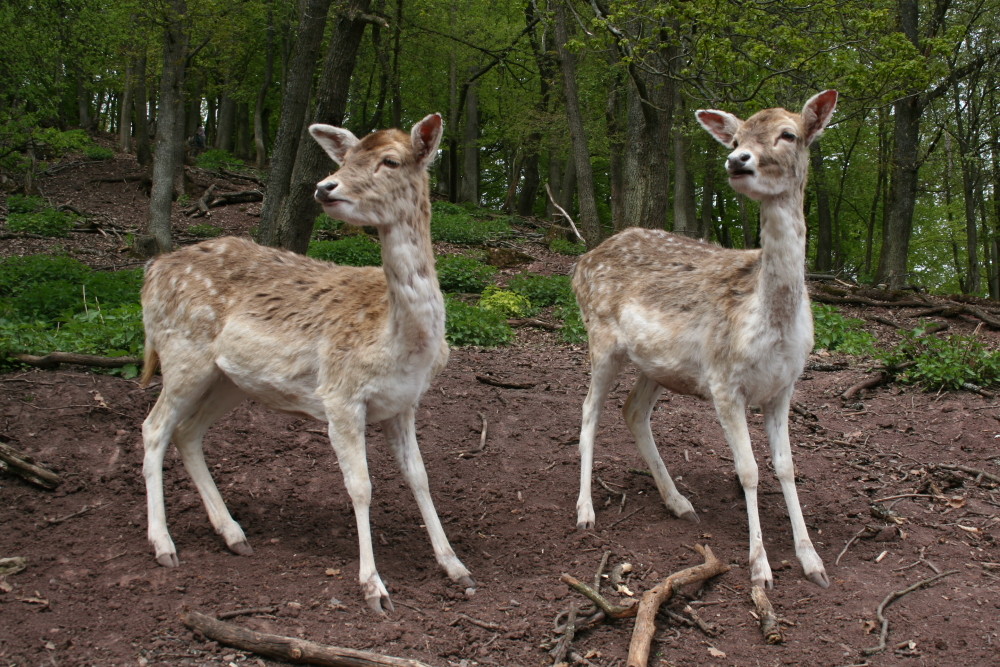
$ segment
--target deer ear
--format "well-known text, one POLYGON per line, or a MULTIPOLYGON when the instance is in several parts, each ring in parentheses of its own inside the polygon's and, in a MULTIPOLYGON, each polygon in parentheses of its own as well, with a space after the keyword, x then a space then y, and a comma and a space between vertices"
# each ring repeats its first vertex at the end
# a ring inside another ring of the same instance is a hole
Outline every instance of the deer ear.
POLYGON ((348 150, 359 143, 358 138, 348 130, 323 124, 314 124, 309 126, 309 132, 317 142, 324 150, 338 165, 342 165, 348 150))
POLYGON ((723 111, 713 110, 697 110, 696 117, 699 123, 714 137, 721 143, 728 148, 732 148, 735 135, 739 128, 743 124, 741 120, 732 114, 723 111))
POLYGON ((418 164, 426 167, 436 156, 443 129, 441 114, 435 113, 425 117, 411 129, 411 141, 418 164))
POLYGON ((801 114, 805 131, 805 141, 807 146, 820 136, 828 124, 835 109, 838 98, 837 90, 826 90, 810 98, 804 106, 801 114))

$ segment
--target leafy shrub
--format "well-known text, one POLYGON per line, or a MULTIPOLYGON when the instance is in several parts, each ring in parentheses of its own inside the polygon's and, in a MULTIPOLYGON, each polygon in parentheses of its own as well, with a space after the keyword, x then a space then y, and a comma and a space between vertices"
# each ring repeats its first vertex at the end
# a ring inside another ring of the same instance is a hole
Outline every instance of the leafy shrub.
POLYGON ((42 148, 47 155, 60 156, 71 151, 83 151, 94 144, 87 132, 81 129, 62 131, 55 128, 41 128, 35 135, 35 142, 42 148))
POLYGON ((196 159, 196 165, 201 168, 211 171, 216 171, 224 169, 231 170, 238 169, 244 165, 243 161, 233 156, 227 151, 219 149, 209 149, 200 154, 196 159))
POLYGON ((448 292, 475 293, 481 293, 492 280, 497 272, 497 269, 471 257, 459 255, 444 255, 438 257, 436 261, 437 272, 442 291, 448 292))
POLYGON ((202 223, 200 224, 192 225, 187 229, 188 233, 196 237, 206 239, 221 236, 224 232, 224 230, 217 226, 206 223, 202 223))
POLYGON ((379 244, 368 236, 356 235, 333 241, 325 241, 319 240, 310 242, 307 255, 314 258, 342 265, 355 266, 381 266, 381 252, 379 244))
POLYGON ((16 296, 28 286, 55 280, 64 280, 78 285, 91 270, 81 262, 64 255, 32 255, 21 257, 10 257, 0 260, 0 296, 16 296))
POLYGON ((533 313, 536 309, 528 298, 516 292, 500 289, 492 285, 486 287, 479 302, 479 307, 488 310, 496 312, 505 318, 523 318, 533 313))
POLYGON ((544 307, 561 304, 569 304, 575 306, 575 298, 572 292, 570 276, 554 275, 546 276, 524 272, 513 277, 508 285, 509 289, 528 298, 535 307, 544 307))
POLYGON ((131 305, 139 303, 142 284, 144 277, 144 270, 140 268, 126 270, 112 271, 92 271, 84 277, 82 285, 87 308, 106 308, 131 305))
POLYGON ((345 223, 342 221, 333 219, 324 213, 320 213, 316 218, 313 225, 313 236, 314 238, 326 232, 335 232, 340 230, 345 223))
POLYGON ((35 234, 48 237, 65 237, 73 227, 78 217, 71 213, 50 208, 46 208, 32 213, 11 213, 7 219, 7 226, 10 231, 14 232, 35 234))
POLYGON ((449 344, 456 346, 474 345, 484 347, 494 347, 510 343, 514 337, 514 332, 507 322, 505 317, 498 312, 467 303, 446 294, 446 338, 449 344))
POLYGON ((8 197, 7 201, 8 213, 33 213, 45 208, 45 202, 40 196, 30 196, 13 194, 8 197))
POLYGON ((575 243, 560 237, 555 237, 549 243, 549 249, 554 252, 566 255, 581 255, 587 251, 586 246, 580 243, 575 243))
POLYGON ((575 300, 571 303, 559 305, 556 309, 555 313, 557 317, 563 321, 563 325, 560 331, 561 336, 564 341, 568 343, 581 343, 587 341, 588 338, 586 328, 583 322, 581 312, 575 300))
POLYGON ((862 328, 862 320, 854 318, 845 318, 834 306, 813 302, 812 307, 814 326, 814 345, 816 349, 836 350, 847 354, 860 356, 873 354, 874 350, 874 337, 862 328))
POLYGON ((95 144, 91 144, 83 149, 85 157, 91 160, 107 160, 114 157, 114 152, 110 149, 95 144))
POLYGON ((433 241, 461 244, 479 245, 511 233, 511 228, 508 219, 497 218, 492 215, 477 216, 460 206, 445 202, 435 202, 432 206, 431 235, 433 241))
POLYGON ((988 386, 1000 383, 1000 352, 991 352, 980 342, 973 337, 955 334, 945 338, 924 335, 921 329, 904 332, 903 339, 897 346, 881 355, 883 362, 888 368, 897 370, 896 379, 902 383, 919 384, 929 391, 961 389, 965 383, 988 386))

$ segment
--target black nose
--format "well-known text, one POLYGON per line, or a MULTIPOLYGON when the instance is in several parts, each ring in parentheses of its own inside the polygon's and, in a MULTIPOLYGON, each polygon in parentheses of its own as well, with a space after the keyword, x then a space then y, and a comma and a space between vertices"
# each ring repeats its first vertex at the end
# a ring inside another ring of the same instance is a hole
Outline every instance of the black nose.
POLYGON ((331 194, 339 185, 337 181, 324 181, 318 184, 314 196, 317 201, 323 202, 329 199, 331 194))

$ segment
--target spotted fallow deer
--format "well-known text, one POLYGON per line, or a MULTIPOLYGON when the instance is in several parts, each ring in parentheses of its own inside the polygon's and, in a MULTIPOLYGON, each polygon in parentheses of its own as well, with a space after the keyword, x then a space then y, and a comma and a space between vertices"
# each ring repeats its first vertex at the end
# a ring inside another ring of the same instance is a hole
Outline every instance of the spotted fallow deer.
POLYGON ((172 439, 201 496, 213 526, 234 553, 246 555, 253 553, 240 526, 230 515, 206 467, 201 441, 209 425, 249 396, 270 407, 324 421, 354 508, 360 548, 359 579, 369 607, 381 614, 393 607, 375 565, 369 517, 371 494, 365 443, 365 423, 379 422, 420 509, 437 560, 448 576, 471 592, 476 585, 450 545, 434 508, 415 432, 416 403, 448 359, 444 303, 435 270, 429 226, 431 214, 427 168, 434 159, 442 133, 442 118, 434 113, 415 125, 410 134, 386 129, 359 139, 346 129, 318 124, 309 127, 312 136, 341 168, 318 184, 315 195, 328 215, 352 224, 376 227, 381 241, 383 268, 338 266, 236 238, 213 239, 160 257, 149 265, 142 294, 146 335, 146 360, 142 382, 149 383, 158 362, 163 376, 162 392, 143 425, 149 537, 157 562, 168 567, 180 564, 166 524, 161 469, 168 444, 172 439))
POLYGON ((623 414, 667 508, 680 518, 698 521, 694 508, 675 486, 657 450, 649 421, 662 389, 711 399, 734 459, 736 471, 745 494, 749 526, 749 562, 752 583, 772 587, 772 575, 763 544, 757 501, 758 469, 751 447, 746 415, 748 405, 761 407, 774 464, 792 525, 796 554, 808 579, 823 587, 830 585, 821 559, 811 543, 797 496, 788 430, 788 414, 793 388, 813 344, 813 324, 804 278, 806 228, 803 207, 810 144, 823 132, 836 106, 837 91, 827 90, 810 99, 799 114, 778 108, 762 110, 745 121, 718 110, 698 110, 697 119, 710 134, 732 151, 725 162, 732 188, 760 202, 761 249, 732 250, 651 229, 627 229, 583 256, 574 270, 573 285, 589 336, 592 378, 584 404, 580 438, 581 482, 577 508, 578 528, 593 528, 595 520, 591 491, 594 438, 602 407, 615 376, 627 360, 638 368, 638 379, 625 404, 623 414))

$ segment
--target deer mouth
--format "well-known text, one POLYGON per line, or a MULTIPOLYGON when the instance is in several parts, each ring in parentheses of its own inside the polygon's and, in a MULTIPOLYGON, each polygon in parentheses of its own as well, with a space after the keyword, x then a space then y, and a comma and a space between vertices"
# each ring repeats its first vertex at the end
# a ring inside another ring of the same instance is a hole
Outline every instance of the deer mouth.
POLYGON ((739 178, 747 176, 752 176, 756 173, 750 169, 734 169, 729 171, 730 178, 739 178))

